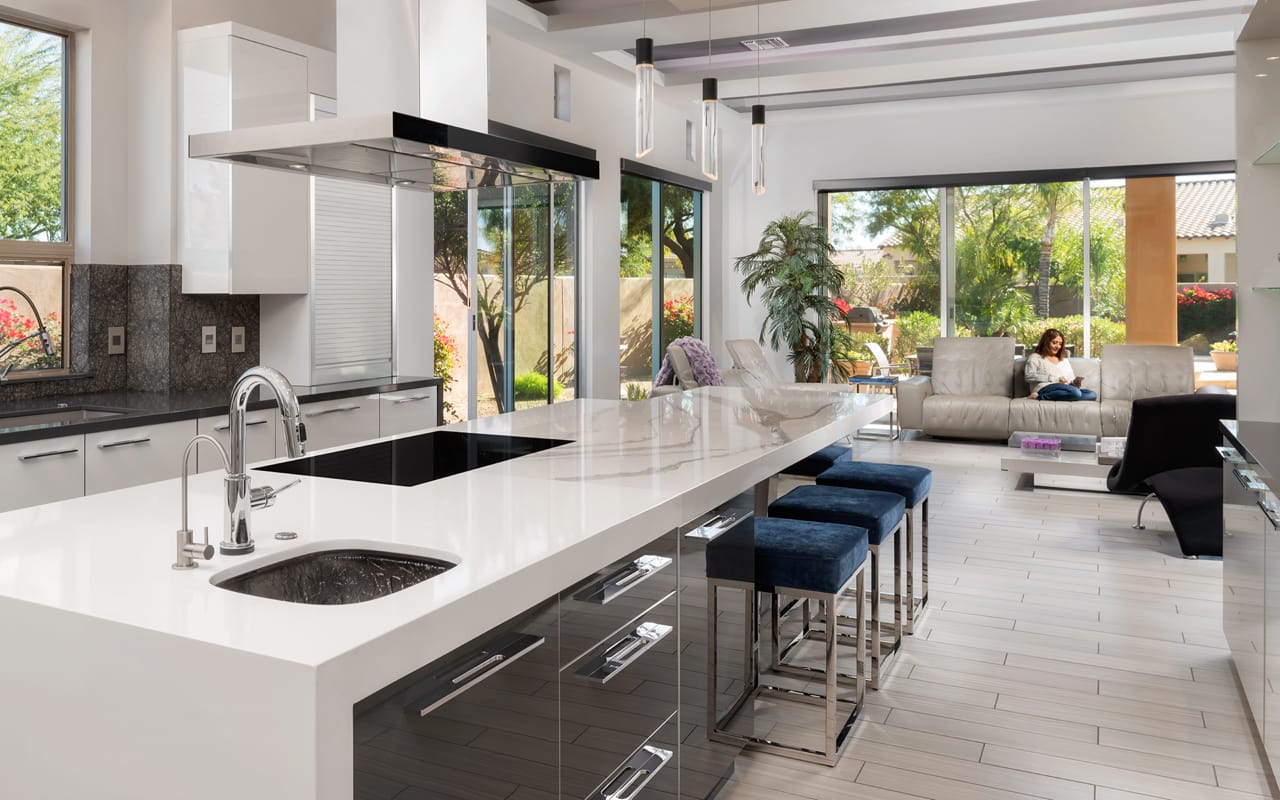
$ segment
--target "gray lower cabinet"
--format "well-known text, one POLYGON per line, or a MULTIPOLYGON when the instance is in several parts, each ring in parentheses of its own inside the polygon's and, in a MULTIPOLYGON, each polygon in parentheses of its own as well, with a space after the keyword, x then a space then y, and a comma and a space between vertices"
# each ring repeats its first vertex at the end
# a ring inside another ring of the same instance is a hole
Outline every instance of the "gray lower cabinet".
POLYGON ((1264 718, 1263 704, 1265 608, 1265 537, 1263 512, 1258 503, 1258 483, 1255 474, 1243 457, 1229 446, 1221 449, 1224 460, 1223 478, 1223 630, 1232 652, 1250 709, 1261 731, 1264 718))
POLYGON ((383 437, 433 428, 441 424, 441 409, 437 387, 429 386, 416 389, 380 394, 379 399, 379 435, 383 437))
MULTIPOLYGON (((251 464, 276 458, 276 443, 279 436, 279 413, 275 408, 246 412, 246 462, 251 464)), ((229 416, 225 415, 201 418, 197 422, 198 433, 214 436, 229 453, 229 416)), ((201 472, 224 468, 222 460, 215 448, 206 443, 199 446, 193 459, 195 467, 201 472)))
POLYGON ((0 512, 82 496, 84 492, 84 435, 75 435, 0 446, 0 512))
POLYGON ((181 472, 181 457, 183 449, 196 432, 196 420, 188 420, 140 426, 102 432, 85 434, 85 461, 84 494, 93 494, 178 477, 181 472))
POLYGON ((379 438, 379 395, 374 394, 361 396, 304 403, 301 411, 307 434, 306 449, 308 453, 352 443, 372 440, 379 438))
POLYGON ((354 797, 358 800, 453 798, 460 800, 554 800, 559 797, 558 603, 554 598, 355 704, 354 711, 354 797))

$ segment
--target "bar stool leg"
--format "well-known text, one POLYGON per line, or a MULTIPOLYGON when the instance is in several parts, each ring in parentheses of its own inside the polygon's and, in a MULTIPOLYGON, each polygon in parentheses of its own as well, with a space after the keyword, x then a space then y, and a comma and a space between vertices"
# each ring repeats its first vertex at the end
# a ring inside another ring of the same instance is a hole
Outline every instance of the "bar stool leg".
POLYGON ((920 610, 922 614, 928 604, 929 590, 928 544, 929 528, 929 499, 927 495, 923 500, 922 507, 921 568, 922 566, 920 610))
POLYGON ((901 646, 904 627, 904 613, 902 585, 903 573, 903 565, 902 542, 904 531, 904 524, 900 521, 893 535, 894 539, 894 563, 893 586, 894 608, 894 650, 901 646))
MULTIPOLYGON (((869 546, 871 561, 870 593, 871 597, 871 650, 870 654, 871 666, 871 688, 879 690, 879 677, 881 660, 880 625, 880 593, 881 557, 879 544, 869 546)), ((866 627, 859 627, 859 640, 865 639, 866 633, 866 627)), ((829 630, 835 630, 829 619, 828 626, 829 630)))
POLYGON ((914 590, 914 509, 909 507, 906 511, 906 554, 905 595, 908 612, 903 631, 908 635, 914 635, 915 609, 914 590))

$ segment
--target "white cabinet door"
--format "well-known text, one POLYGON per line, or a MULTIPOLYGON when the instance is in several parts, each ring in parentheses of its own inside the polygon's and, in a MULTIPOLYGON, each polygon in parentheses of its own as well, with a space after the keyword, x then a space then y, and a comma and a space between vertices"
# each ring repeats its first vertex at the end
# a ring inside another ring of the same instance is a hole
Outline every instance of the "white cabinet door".
POLYGON ((303 421, 306 427, 307 439, 305 445, 308 453, 345 444, 376 439, 379 434, 379 395, 370 395, 307 403, 301 406, 303 421))
POLYGON ((0 511, 4 511, 82 496, 84 492, 84 436, 77 435, 2 446, 0 450, 0 511))
MULTIPOLYGON (((274 409, 246 412, 246 463, 250 464, 275 458, 279 413, 274 409)), ((230 456, 229 427, 227 415, 198 419, 197 424, 198 432, 212 436, 220 442, 230 456)), ((212 446, 205 443, 199 446, 195 459, 200 472, 222 468, 221 457, 212 446)))
POLYGON ((436 386, 381 394, 379 403, 380 425, 379 433, 382 437, 432 428, 438 426, 438 391, 436 386))
POLYGON ((195 419, 183 421, 140 426, 85 435, 85 494, 93 494, 180 476, 182 451, 196 431, 195 419))

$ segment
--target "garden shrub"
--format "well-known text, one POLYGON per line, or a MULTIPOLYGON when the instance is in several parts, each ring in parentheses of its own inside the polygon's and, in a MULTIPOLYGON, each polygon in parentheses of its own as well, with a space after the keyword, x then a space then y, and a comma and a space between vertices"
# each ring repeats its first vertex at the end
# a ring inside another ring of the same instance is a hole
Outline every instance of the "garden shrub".
MULTIPOLYGON (((538 372, 527 372, 514 377, 515 400, 545 400, 547 396, 548 377, 538 372)), ((565 387, 557 380, 554 384, 554 397, 558 398, 565 387)))
POLYGON ((1204 334, 1209 341, 1219 340, 1236 328, 1236 299, 1231 289, 1227 288, 1216 291, 1209 291, 1197 285, 1182 289, 1177 295, 1177 337, 1180 342, 1198 333, 1204 334))
POLYGON ((678 338, 694 335, 694 305, 692 296, 678 296, 668 299, 663 303, 662 320, 662 342, 669 343, 678 338))
POLYGON ((895 355, 901 357, 914 353, 919 346, 931 346, 934 338, 940 335, 941 320, 937 315, 924 311, 911 311, 899 316, 896 323, 896 348, 895 355))

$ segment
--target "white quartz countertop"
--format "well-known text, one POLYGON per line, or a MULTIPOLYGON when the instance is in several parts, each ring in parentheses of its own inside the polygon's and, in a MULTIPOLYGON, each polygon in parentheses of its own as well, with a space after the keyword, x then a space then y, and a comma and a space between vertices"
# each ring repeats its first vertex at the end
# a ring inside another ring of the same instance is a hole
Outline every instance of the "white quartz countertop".
MULTIPOLYGON (((411 659, 436 656, 544 598, 804 456, 888 412, 887 397, 839 392, 762 391, 716 387, 639 402, 582 400, 454 425, 454 429, 568 439, 574 443, 410 488, 312 477, 280 496, 277 506, 251 514, 257 551, 249 556, 216 556, 193 571, 173 571, 175 529, 179 528, 179 482, 173 480, 0 514, 0 600, 17 600, 314 668, 434 615, 451 617, 411 659), (302 605, 253 597, 212 587, 210 577, 343 541, 373 542, 386 549, 441 553, 459 566, 426 582, 380 599, 343 606, 302 605), (273 532, 297 531, 295 542, 277 541, 273 532)), ((221 471, 191 477, 190 521, 197 534, 207 524, 213 541, 221 538, 221 471)), ((285 483, 289 476, 253 470, 253 485, 285 483)))

